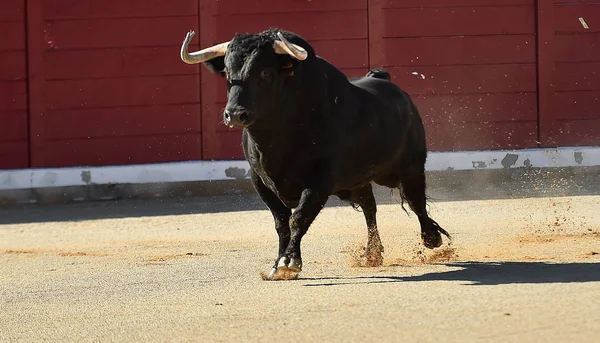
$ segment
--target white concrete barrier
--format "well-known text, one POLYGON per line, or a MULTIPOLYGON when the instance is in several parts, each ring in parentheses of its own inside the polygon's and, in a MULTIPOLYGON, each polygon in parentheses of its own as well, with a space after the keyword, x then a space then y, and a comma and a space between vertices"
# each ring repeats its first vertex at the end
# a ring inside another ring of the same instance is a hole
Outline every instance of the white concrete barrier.
MULTIPOLYGON (((0 170, 0 190, 12 190, 91 185, 134 184, 230 180, 247 178, 249 166, 247 161, 197 161, 117 166, 54 168, 9 170, 0 170)), ((563 147, 556 149, 535 149, 445 152, 430 152, 426 165, 427 171, 495 169, 528 167, 539 168, 589 166, 600 166, 600 147, 563 147)))

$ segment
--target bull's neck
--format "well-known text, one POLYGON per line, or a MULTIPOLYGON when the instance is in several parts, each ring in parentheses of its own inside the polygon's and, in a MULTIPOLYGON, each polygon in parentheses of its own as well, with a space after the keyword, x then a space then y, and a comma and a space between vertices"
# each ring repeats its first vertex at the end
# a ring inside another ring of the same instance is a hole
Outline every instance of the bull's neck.
POLYGON ((293 139, 298 137, 300 132, 304 131, 305 124, 298 118, 301 114, 297 112, 290 116, 290 114, 282 111, 277 111, 268 116, 265 120, 258 122, 251 126, 245 129, 258 149, 269 154, 279 151, 283 152, 291 148, 294 142, 293 139))
POLYGON ((272 153, 274 149, 278 148, 282 148, 286 143, 285 136, 282 132, 286 130, 280 129, 273 127, 260 127, 254 126, 244 129, 246 130, 254 145, 253 148, 259 150, 264 153, 268 154, 272 153))
POLYGON ((258 146, 258 148, 266 153, 276 152, 275 150, 283 152, 292 149, 299 144, 310 135, 310 128, 314 125, 315 117, 318 111, 313 107, 307 107, 306 103, 302 104, 289 101, 286 106, 275 110, 263 117, 264 119, 252 125, 246 129, 251 138, 258 146))

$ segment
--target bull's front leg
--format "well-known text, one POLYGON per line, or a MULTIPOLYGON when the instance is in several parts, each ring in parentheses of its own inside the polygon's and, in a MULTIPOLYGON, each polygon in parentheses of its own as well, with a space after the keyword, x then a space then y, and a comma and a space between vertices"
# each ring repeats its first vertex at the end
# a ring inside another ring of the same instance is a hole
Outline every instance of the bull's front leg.
POLYGON ((264 184, 258 175, 251 169, 250 176, 251 181, 255 189, 263 201, 267 206, 271 212, 275 223, 275 229, 278 235, 279 241, 278 255, 275 264, 274 268, 276 268, 278 262, 283 255, 290 241, 291 233, 289 225, 291 214, 291 210, 283 204, 279 198, 269 189, 264 184))
POLYGON ((271 272, 269 277, 272 279, 295 278, 302 269, 301 241, 310 226, 326 203, 330 193, 330 189, 323 187, 318 188, 310 188, 303 191, 298 207, 291 216, 290 221, 291 235, 289 243, 282 257, 280 257, 278 262, 271 272))

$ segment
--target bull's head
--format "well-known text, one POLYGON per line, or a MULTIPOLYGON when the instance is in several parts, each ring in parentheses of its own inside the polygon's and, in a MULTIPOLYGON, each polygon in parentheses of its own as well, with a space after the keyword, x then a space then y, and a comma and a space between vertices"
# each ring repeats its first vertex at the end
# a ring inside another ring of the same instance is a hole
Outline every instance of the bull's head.
POLYGON ((235 36, 231 41, 222 43, 193 53, 188 52, 188 46, 194 34, 193 30, 188 33, 181 47, 181 59, 188 64, 204 63, 210 70, 227 78, 228 101, 223 114, 225 124, 231 127, 246 127, 251 125, 267 113, 272 112, 286 84, 293 77, 297 65, 308 57, 308 51, 300 46, 289 42, 281 32, 277 31, 275 38, 274 31, 270 30, 257 35, 244 34, 235 36))

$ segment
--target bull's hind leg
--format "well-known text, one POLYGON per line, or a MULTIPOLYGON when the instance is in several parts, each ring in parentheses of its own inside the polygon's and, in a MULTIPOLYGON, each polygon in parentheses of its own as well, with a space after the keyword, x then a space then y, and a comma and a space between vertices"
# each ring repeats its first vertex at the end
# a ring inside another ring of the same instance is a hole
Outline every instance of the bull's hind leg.
POLYGON ((382 254, 384 250, 379 234, 377 226, 376 217, 377 208, 375 199, 373 193, 371 184, 338 194, 341 199, 358 205, 362 210, 366 221, 367 227, 368 238, 364 257, 366 266, 374 267, 382 265, 383 261, 383 257, 382 254))
POLYGON ((431 249, 439 247, 443 244, 441 234, 443 234, 450 239, 450 236, 439 224, 429 217, 426 210, 426 185, 424 165, 414 165, 406 169, 400 178, 401 186, 401 192, 408 202, 411 209, 418 217, 421 228, 421 236, 423 243, 426 247, 431 249))

